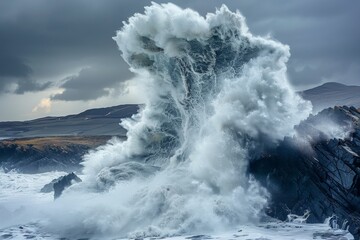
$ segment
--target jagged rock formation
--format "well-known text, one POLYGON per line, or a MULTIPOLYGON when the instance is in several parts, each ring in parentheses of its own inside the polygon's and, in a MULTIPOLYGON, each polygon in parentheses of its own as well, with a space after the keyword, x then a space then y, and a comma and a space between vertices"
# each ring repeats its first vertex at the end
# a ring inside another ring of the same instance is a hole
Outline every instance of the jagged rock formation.
POLYGON ((62 192, 68 187, 75 183, 79 182, 83 182, 82 181, 76 174, 72 172, 73 173, 68 174, 52 180, 51 182, 45 185, 44 186, 40 191, 41 192, 45 193, 49 193, 54 191, 54 199, 55 199, 61 196, 62 192))
POLYGON ((63 176, 53 183, 54 195, 54 199, 56 199, 61 196, 62 192, 67 188, 73 184, 77 182, 81 182, 82 180, 75 174, 74 173, 70 173, 70 174, 63 176))
POLYGON ((90 150, 106 143, 112 136, 99 136, 77 137, 70 137, 57 137, 35 138, 4 140, 0 141, 0 168, 2 167, 6 172, 8 171, 15 170, 24 173, 37 173, 51 171, 64 171, 69 172, 78 170, 81 166, 82 156, 90 150))
POLYGON ((267 212, 271 216, 284 220, 289 213, 302 215, 308 209, 311 213, 308 222, 322 222, 331 215, 336 214, 340 227, 347 219, 350 231, 358 240, 360 235, 360 113, 357 109, 344 106, 326 109, 315 116, 311 116, 297 127, 298 136, 291 138, 286 138, 275 150, 269 151, 256 161, 251 162, 249 171, 266 187, 271 194, 272 198, 267 212), (348 135, 342 139, 336 137, 344 137, 343 133, 348 131, 348 135))
POLYGON ((41 188, 40 192, 45 193, 49 193, 54 192, 54 197, 55 199, 60 196, 63 191, 64 190, 74 182, 79 182, 83 181, 74 173, 72 172, 68 174, 54 179, 50 182, 47 184, 46 184, 41 188), (56 188, 56 192, 55 190, 56 188), (56 198, 55 196, 56 194, 56 198))

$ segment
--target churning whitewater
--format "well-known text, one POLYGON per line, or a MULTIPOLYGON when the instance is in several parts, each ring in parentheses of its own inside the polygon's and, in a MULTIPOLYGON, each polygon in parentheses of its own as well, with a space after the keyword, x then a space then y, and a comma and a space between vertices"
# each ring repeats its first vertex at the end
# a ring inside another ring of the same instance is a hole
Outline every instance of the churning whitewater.
POLYGON ((95 235, 111 235, 132 237, 155 236, 165 236, 191 233, 224 231, 245 223, 259 222, 269 195, 247 172, 248 162, 257 157, 263 149, 273 145, 287 135, 293 135, 293 127, 308 116, 312 106, 295 94, 288 82, 286 72, 286 63, 290 55, 288 46, 267 38, 253 36, 248 30, 243 16, 239 12, 233 13, 225 6, 203 17, 191 9, 182 9, 172 4, 151 4, 143 14, 136 14, 128 20, 114 38, 125 60, 137 77, 138 85, 147 99, 140 113, 120 123, 128 130, 126 141, 113 140, 107 145, 85 156, 83 183, 74 186, 66 191, 63 197, 56 201, 45 227, 62 234, 95 235))

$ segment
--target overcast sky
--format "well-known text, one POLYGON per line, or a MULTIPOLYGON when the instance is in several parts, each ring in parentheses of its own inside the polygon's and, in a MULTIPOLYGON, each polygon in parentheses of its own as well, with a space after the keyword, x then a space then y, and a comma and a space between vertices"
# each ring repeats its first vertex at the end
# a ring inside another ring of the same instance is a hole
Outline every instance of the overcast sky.
MULTIPOLYGON (((149 5, 151 1, 139 0, 18 0, 0 0, 0 121, 31 119, 48 115, 63 115, 80 112, 88 108, 108 106, 142 101, 132 86, 128 92, 124 82, 133 77, 122 59, 115 43, 112 38, 125 20, 136 12, 143 12, 144 6, 149 5)), ((304 89, 329 81, 335 81, 347 84, 360 85, 360 0, 354 0, 236 0, 228 1, 206 0, 181 0, 172 2, 182 7, 189 7, 204 15, 224 3, 233 11, 238 9, 246 18, 251 32, 256 35, 268 35, 290 46, 292 56, 288 65, 290 81, 296 89, 304 89)))

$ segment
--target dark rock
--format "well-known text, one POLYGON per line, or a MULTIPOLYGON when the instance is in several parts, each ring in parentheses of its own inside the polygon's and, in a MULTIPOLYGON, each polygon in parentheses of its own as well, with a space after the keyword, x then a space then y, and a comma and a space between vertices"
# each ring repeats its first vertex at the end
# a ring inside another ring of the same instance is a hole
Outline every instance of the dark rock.
POLYGON ((346 219, 349 223, 349 231, 354 235, 355 239, 359 239, 360 214, 360 143, 360 113, 355 108, 343 107, 336 107, 327 109, 301 123, 297 128, 298 133, 296 137, 284 139, 277 148, 266 153, 260 158, 250 163, 249 171, 268 189, 272 196, 270 205, 267 214, 285 221, 289 213, 301 215, 309 209, 311 213, 307 221, 311 223, 322 222, 333 214, 337 215, 337 221, 340 226, 346 219), (327 122, 332 126, 339 126, 343 130, 353 129, 345 139, 332 138, 329 129, 319 129, 319 126, 326 126, 327 122))
POLYGON ((77 182, 81 182, 82 181, 75 173, 71 173, 69 174, 59 178, 58 180, 53 183, 54 197, 54 199, 56 199, 61 196, 62 192, 68 187, 77 182))
POLYGON ((59 181, 62 177, 58 177, 60 178, 54 179, 49 183, 43 186, 43 187, 40 191, 40 192, 45 193, 49 193, 53 191, 54 191, 54 190, 53 186, 55 182, 59 181))

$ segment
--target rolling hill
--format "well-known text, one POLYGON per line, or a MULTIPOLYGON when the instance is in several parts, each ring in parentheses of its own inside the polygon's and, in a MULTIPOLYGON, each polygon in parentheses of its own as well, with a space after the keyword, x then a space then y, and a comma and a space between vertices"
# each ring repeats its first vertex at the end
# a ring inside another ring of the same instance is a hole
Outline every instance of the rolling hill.
POLYGON ((134 104, 129 104, 127 105, 122 105, 104 108, 91 109, 75 115, 70 115, 62 117, 48 117, 27 121, 0 122, 0 138, 14 138, 33 137, 56 136, 97 136, 101 135, 120 136, 124 136, 127 132, 119 125, 120 119, 130 117, 138 111, 139 106, 134 104))
POLYGON ((353 106, 360 109, 360 86, 350 86, 339 83, 333 82, 329 82, 320 86, 300 92, 303 98, 311 101, 314 108, 314 112, 317 112, 325 108, 336 106, 342 106, 344 105, 349 106, 353 106))

